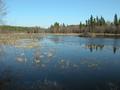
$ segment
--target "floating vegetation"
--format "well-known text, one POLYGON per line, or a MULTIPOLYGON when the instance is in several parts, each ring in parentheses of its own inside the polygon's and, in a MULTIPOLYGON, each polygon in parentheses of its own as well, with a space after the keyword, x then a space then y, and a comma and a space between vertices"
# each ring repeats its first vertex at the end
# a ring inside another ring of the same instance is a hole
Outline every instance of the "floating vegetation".
POLYGON ((15 39, 11 39, 10 38, 6 39, 2 39, 2 41, 0 38, 0 44, 7 45, 15 45, 16 40, 15 39))
MULTIPOLYGON (((53 47, 52 49, 50 49, 47 53, 47 57, 50 58, 54 56, 55 55, 55 51, 53 47)), ((45 52, 45 54, 46 54, 46 53, 45 52)))
POLYGON ((80 64, 88 67, 88 68, 95 69, 101 68, 102 64, 103 63, 99 60, 96 60, 92 58, 90 59, 91 58, 87 59, 88 58, 80 60, 80 64))
POLYGON ((20 48, 30 48, 39 47, 39 44, 37 40, 28 39, 25 39, 21 40, 17 40, 15 44, 15 47, 20 48))
POLYGON ((40 51, 36 51, 34 54, 34 59, 36 60, 40 60, 41 58, 41 57, 40 53, 41 55, 40 51))
POLYGON ((57 64, 54 66, 60 69, 64 69, 67 68, 66 63, 64 59, 60 59, 62 60, 59 60, 57 64))
POLYGON ((78 68, 80 66, 76 64, 73 64, 74 69, 75 68, 78 68))
POLYGON ((72 69, 79 68, 79 65, 71 62, 68 60, 61 59, 58 63, 58 66, 62 69, 72 69))
POLYGON ((85 61, 81 61, 80 64, 85 65, 83 64, 88 64, 88 61, 84 60, 85 61))
POLYGON ((52 52, 48 52, 48 55, 46 56, 51 57, 53 56, 53 53, 52 52))
POLYGON ((65 64, 65 60, 63 58, 61 61, 60 59, 60 64, 65 64))
POLYGON ((98 64, 94 63, 93 64, 89 64, 88 67, 91 68, 96 69, 98 66, 98 64))
POLYGON ((44 58, 44 55, 40 55, 40 58, 44 58))
POLYGON ((37 64, 38 64, 42 61, 39 60, 36 60, 35 58, 34 62, 37 64))
POLYGON ((42 55, 41 54, 39 49, 35 51, 34 54, 34 61, 37 65, 38 64, 41 62, 41 58, 45 57, 42 55))
MULTIPOLYGON (((46 36, 41 40, 41 38, 39 39, 30 36, 30 38, 23 38, 26 36, 20 38, 20 37, 16 35, 13 39, 12 36, 6 38, 5 40, 0 38, 0 90, 76 90, 74 89, 81 90, 91 90, 89 89, 98 90, 120 90, 120 80, 119 76, 120 72, 119 67, 120 61, 119 59, 120 57, 118 49, 120 48, 115 48, 120 46, 119 40, 117 41, 118 45, 114 46, 114 50, 116 53, 116 49, 117 49, 117 53, 113 54, 111 53, 113 42, 110 38, 109 43, 106 42, 109 41, 105 39, 105 44, 103 43, 104 46, 98 44, 101 43, 101 39, 93 44, 92 45, 87 42, 87 38, 80 38, 72 36, 73 37, 65 36, 58 36, 60 38, 62 37, 63 41, 57 41, 57 43, 54 42, 46 36), (10 66, 11 67, 11 71, 6 71, 6 75, 4 74, 4 70, 7 66, 9 70, 10 66), (89 48, 92 51, 96 51, 94 52, 89 52, 89 48), (107 48, 108 44, 112 47, 107 48), (106 83, 104 82, 109 81, 107 80, 112 81, 106 83), (9 75, 9 72, 13 73, 9 75), (86 44, 88 45, 87 47, 86 44), (108 53, 105 52, 110 52, 108 53), (116 83, 113 82, 118 82, 116 83), (66 89, 63 88, 68 88, 66 89), (96 89, 93 88, 98 88, 96 89)), ((54 36, 55 39, 57 37, 56 36, 54 36)))
POLYGON ((42 88, 39 90, 66 90, 66 89, 62 87, 62 86, 59 82, 52 80, 50 80, 46 78, 42 81, 39 82, 42 84, 38 85, 42 88))
POLYGON ((18 62, 23 63, 27 62, 27 58, 25 56, 23 52, 21 55, 16 57, 16 59, 18 62))

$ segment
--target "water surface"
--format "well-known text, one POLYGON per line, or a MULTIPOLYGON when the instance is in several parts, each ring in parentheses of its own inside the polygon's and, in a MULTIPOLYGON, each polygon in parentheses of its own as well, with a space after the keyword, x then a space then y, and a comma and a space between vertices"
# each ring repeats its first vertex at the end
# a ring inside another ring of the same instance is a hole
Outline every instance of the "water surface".
POLYGON ((87 38, 75 36, 49 35, 48 36, 38 37, 33 39, 31 38, 24 38, 13 41, 8 41, 0 42, 0 90, 120 90, 120 69, 119 71, 120 65, 120 39, 108 38, 87 38))

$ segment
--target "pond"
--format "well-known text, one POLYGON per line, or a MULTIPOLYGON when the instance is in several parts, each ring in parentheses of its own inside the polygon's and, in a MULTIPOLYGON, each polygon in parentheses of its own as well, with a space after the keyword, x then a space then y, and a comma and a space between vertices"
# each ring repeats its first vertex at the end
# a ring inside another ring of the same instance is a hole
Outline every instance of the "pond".
POLYGON ((120 90, 120 39, 108 38, 94 38, 82 37, 71 35, 63 36, 65 35, 48 35, 46 36, 38 37, 33 39, 31 38, 25 38, 14 40, 15 41, 9 40, 4 40, 0 41, 0 90, 120 90))

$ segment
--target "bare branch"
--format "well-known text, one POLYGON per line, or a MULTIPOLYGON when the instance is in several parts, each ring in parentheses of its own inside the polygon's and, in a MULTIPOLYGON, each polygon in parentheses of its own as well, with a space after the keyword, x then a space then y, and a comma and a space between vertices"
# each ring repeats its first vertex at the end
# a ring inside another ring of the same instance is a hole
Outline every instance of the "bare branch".
POLYGON ((3 17, 8 13, 6 13, 5 0, 0 0, 0 24, 3 23, 3 17))

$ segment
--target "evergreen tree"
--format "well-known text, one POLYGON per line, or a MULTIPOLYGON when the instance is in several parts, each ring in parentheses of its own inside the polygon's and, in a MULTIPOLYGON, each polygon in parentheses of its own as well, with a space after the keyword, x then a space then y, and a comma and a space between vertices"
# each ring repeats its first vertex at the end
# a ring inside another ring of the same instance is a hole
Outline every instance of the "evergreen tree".
POLYGON ((94 19, 92 15, 91 14, 90 21, 90 25, 91 29, 90 27, 90 32, 93 32, 93 29, 94 25, 93 27, 94 23, 94 19))
POLYGON ((97 22, 95 17, 93 20, 93 25, 95 26, 97 22))
POLYGON ((120 24, 120 18, 119 20, 119 26, 120 24))
POLYGON ((54 25, 54 31, 52 32, 57 33, 59 32, 59 28, 60 26, 58 22, 55 22, 54 25))
POLYGON ((66 27, 64 23, 63 24, 63 25, 61 26, 66 27))
POLYGON ((105 20, 101 15, 101 24, 104 25, 105 25, 105 20))
POLYGON ((86 20, 86 28, 88 25, 88 20, 86 20))
POLYGON ((99 24, 99 19, 97 15, 96 20, 97 27, 99 24))
POLYGON ((117 14, 115 14, 114 19, 114 25, 117 26, 118 26, 118 19, 117 14))
POLYGON ((119 21, 117 15, 118 14, 115 14, 114 19, 114 25, 116 26, 115 33, 116 35, 118 33, 118 29, 119 21))
POLYGON ((90 20, 90 24, 92 27, 93 23, 93 16, 91 14, 90 20))
POLYGON ((79 28, 81 31, 82 26, 82 22, 80 22, 79 28))

